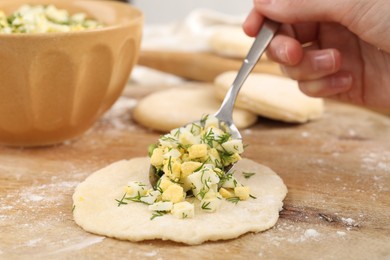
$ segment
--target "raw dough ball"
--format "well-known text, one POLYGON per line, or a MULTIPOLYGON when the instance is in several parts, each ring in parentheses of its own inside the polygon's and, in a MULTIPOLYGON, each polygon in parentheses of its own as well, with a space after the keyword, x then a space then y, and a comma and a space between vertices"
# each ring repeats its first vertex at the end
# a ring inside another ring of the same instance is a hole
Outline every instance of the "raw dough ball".
POLYGON ((88 232, 124 240, 137 241, 155 239, 170 240, 193 245, 202 243, 209 240, 222 240, 235 238, 248 232, 259 232, 271 228, 278 220, 279 212, 282 208, 287 189, 280 177, 270 169, 251 160, 243 159, 236 164, 235 178, 244 185, 250 187, 251 193, 256 199, 251 198, 245 201, 241 201, 236 204, 223 200, 219 209, 213 213, 204 212, 200 208, 199 201, 195 206, 195 218, 181 219, 169 214, 151 219, 152 212, 148 210, 148 205, 132 202, 118 207, 118 202, 114 199, 121 199, 124 193, 124 189, 129 181, 137 181, 148 183, 148 174, 150 162, 149 158, 133 158, 135 159, 118 161, 94 173, 77 187, 73 196, 74 209, 73 213, 76 223, 88 232), (249 179, 245 178, 242 172, 256 172, 249 179))
MULTIPOLYGON (((198 86, 196 87, 181 87, 155 92, 142 99, 135 108, 133 114, 134 119, 140 124, 149 128, 165 132, 192 122, 200 120, 205 114, 214 114, 218 110, 220 105, 214 94, 213 86, 198 86)), ((252 125, 257 121, 257 117, 254 113, 240 109, 235 109, 233 115, 233 119, 238 128, 246 128, 252 125)))
MULTIPOLYGON (((293 80, 284 77, 258 73, 251 73, 242 87, 236 102, 236 106, 247 110, 262 116, 273 119, 288 122, 303 123, 310 120, 319 118, 323 115, 324 107, 322 99, 309 97, 302 93, 299 89, 297 82, 293 80)), ((215 93, 217 97, 222 100, 230 85, 236 76, 237 72, 231 71, 220 74, 215 80, 215 93)))
MULTIPOLYGON (((208 42, 211 50, 218 55, 233 58, 244 58, 247 54, 255 39, 246 35, 243 30, 241 26, 221 26, 216 28, 211 35, 208 42)), ((266 59, 264 54, 261 59, 266 59)))

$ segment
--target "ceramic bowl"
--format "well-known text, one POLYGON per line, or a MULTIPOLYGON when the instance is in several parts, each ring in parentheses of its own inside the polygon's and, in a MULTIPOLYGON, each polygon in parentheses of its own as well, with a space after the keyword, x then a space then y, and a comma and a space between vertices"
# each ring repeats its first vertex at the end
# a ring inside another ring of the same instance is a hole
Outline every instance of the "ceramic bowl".
POLYGON ((143 16, 140 11, 128 4, 111 1, 71 0, 14 0, 10 1, 0 1, 0 9, 8 15, 24 4, 54 4, 57 8, 66 9, 70 13, 83 12, 106 25, 102 28, 75 32, 57 33, 23 34, 0 34, 0 144, 12 146, 39 146, 55 144, 80 136, 93 125, 102 114, 110 108, 120 95, 138 58, 143 24, 143 16))

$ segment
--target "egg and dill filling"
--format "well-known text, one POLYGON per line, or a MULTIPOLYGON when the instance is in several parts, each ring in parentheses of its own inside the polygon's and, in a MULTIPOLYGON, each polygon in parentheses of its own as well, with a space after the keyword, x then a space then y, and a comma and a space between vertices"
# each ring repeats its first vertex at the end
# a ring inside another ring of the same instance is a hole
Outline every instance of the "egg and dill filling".
POLYGON ((87 17, 87 14, 81 12, 70 15, 68 11, 63 9, 59 9, 55 6, 51 4, 49 5, 30 5, 26 4, 21 6, 20 8, 7 17, 4 12, 0 10, 0 33, 4 34, 41 33, 66 32, 79 31, 103 27, 103 24, 93 19, 87 17))
MULTIPOLYGON (((116 199, 119 206, 133 202, 139 202, 147 205, 152 214, 151 219, 170 213, 178 218, 191 218, 195 216, 194 200, 200 200, 200 210, 207 212, 213 212, 217 211, 222 201, 225 200, 234 203, 251 198, 256 199, 250 193, 249 187, 240 184, 233 175, 235 173, 228 171, 230 165, 241 159, 241 155, 245 150, 241 139, 233 139, 230 134, 219 125, 219 120, 212 116, 204 116, 199 124, 194 123, 186 126, 174 129, 169 133, 161 137, 157 143, 149 146, 149 154, 151 165, 156 168, 156 173, 159 179, 155 187, 147 188, 146 183, 136 182, 129 182, 121 199, 116 199)), ((248 178, 255 173, 246 173, 248 178)))

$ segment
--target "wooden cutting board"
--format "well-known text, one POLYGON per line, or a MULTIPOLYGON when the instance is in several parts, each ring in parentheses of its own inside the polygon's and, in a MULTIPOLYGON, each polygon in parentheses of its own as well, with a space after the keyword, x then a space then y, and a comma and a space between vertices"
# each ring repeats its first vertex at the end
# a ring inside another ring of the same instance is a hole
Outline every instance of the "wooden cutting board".
MULTIPOLYGON (((186 52, 164 51, 142 51, 139 58, 138 64, 141 65, 158 70, 176 75, 186 79, 207 82, 213 82, 216 76, 226 71, 232 71, 230 70, 238 71, 243 61, 242 59, 236 59, 223 57, 209 52, 186 52)), ((268 73, 278 75, 282 75, 278 64, 272 62, 263 56, 253 70, 255 72, 268 73)))
POLYGON ((244 155, 270 167, 280 175, 288 187, 289 192, 284 202, 284 210, 280 212, 280 218, 275 227, 265 232, 256 234, 246 234, 237 239, 191 246, 165 241, 149 241, 134 243, 101 237, 85 232, 75 224, 72 218, 72 195, 75 187, 94 171, 118 160, 146 155, 146 147, 157 140, 160 134, 138 126, 131 118, 131 109, 139 98, 158 89, 158 87, 129 87, 113 108, 87 133, 78 139, 57 146, 34 149, 24 149, 0 147, 0 259, 122 259, 314 259, 390 259, 390 118, 351 106, 330 102, 326 102, 326 113, 322 119, 302 125, 288 124, 260 118, 258 124, 243 132, 244 142, 249 145, 244 155))

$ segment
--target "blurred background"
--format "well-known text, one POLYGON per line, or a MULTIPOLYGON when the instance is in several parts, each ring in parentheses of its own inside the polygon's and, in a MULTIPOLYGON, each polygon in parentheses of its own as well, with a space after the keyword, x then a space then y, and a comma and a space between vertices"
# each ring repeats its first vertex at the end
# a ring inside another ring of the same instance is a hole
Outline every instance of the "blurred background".
POLYGON ((211 0, 162 0, 127 0, 132 4, 136 6, 144 12, 146 24, 150 24, 163 23, 181 20, 189 14, 193 9, 205 8, 228 14, 239 15, 246 15, 250 10, 253 5, 253 0, 211 0))

